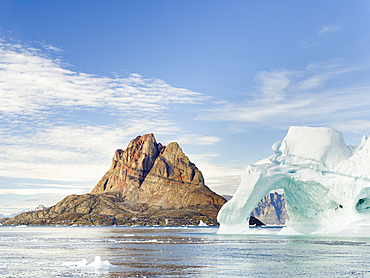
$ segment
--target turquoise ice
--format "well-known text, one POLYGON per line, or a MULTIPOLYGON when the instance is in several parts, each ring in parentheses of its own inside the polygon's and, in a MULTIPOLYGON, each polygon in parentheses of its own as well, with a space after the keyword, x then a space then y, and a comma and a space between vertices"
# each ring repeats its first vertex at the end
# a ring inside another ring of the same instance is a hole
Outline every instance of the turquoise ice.
POLYGON ((283 140, 272 145, 273 155, 247 167, 242 176, 242 181, 233 198, 223 206, 218 215, 220 226, 218 233, 230 234, 251 232, 248 223, 249 216, 260 200, 268 193, 274 190, 283 189, 286 198, 287 210, 290 219, 286 226, 280 233, 309 234, 350 234, 370 230, 370 143, 367 136, 363 137, 360 144, 356 146, 347 146, 341 133, 334 129, 322 127, 300 127, 292 126, 283 140))

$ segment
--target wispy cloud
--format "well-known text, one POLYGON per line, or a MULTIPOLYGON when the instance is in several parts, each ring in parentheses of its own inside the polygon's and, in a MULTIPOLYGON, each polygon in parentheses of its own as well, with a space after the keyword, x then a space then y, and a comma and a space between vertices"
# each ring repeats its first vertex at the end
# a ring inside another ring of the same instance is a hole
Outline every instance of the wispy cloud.
POLYGON ((291 80, 289 76, 293 73, 288 71, 282 70, 278 71, 267 72, 265 71, 258 73, 255 79, 260 85, 260 92, 262 96, 266 101, 273 102, 278 101, 284 98, 285 90, 290 84, 291 80))
POLYGON ((322 26, 318 32, 319 35, 324 35, 328 33, 331 33, 336 32, 342 28, 342 25, 338 24, 335 24, 331 25, 326 25, 322 26))
POLYGON ((99 77, 91 74, 76 72, 63 68, 60 61, 47 56, 36 49, 28 48, 22 46, 0 42, 0 104, 0 112, 4 115, 19 114, 26 115, 36 115, 42 113, 47 113, 56 108, 78 108, 82 109, 97 108, 104 108, 108 114, 116 112, 133 114, 146 113, 157 113, 162 111, 172 104, 193 104, 206 99, 204 95, 184 89, 172 87, 159 79, 145 78, 136 73, 124 78, 99 77))
POLYGON ((307 49, 311 48, 316 47, 319 45, 319 42, 315 41, 311 41, 303 40, 298 42, 298 47, 303 49, 307 49))
POLYGON ((286 128, 292 125, 327 125, 332 126, 337 123, 360 117, 368 117, 370 108, 370 84, 346 84, 344 76, 367 70, 359 67, 347 66, 342 66, 334 64, 312 64, 302 71, 290 71, 284 70, 268 73, 258 74, 257 79, 259 83, 259 92, 253 95, 254 97, 236 103, 228 101, 220 102, 208 111, 199 115, 198 119, 213 121, 225 121, 243 123, 256 123, 267 126, 286 128))
POLYGON ((202 172, 205 178, 206 185, 216 192, 220 194, 228 194, 233 195, 237 189, 240 184, 241 180, 241 176, 242 170, 246 165, 237 165, 230 162, 230 163, 225 162, 220 164, 216 164, 210 161, 214 158, 219 156, 215 153, 204 153, 200 154, 188 154, 190 160, 197 165, 197 166, 202 172))
POLYGON ((194 134, 184 134, 174 140, 179 143, 181 145, 189 144, 194 145, 199 145, 204 146, 209 145, 213 145, 221 141, 222 140, 218 137, 214 136, 201 136, 194 134))
POLYGON ((56 194, 60 195, 71 194, 79 194, 84 193, 79 189, 74 189, 54 188, 47 188, 49 189, 41 188, 16 188, 18 189, 11 188, 8 188, 4 189, 0 189, 0 195, 10 194, 21 195, 41 195, 56 194))
POLYGON ((368 120, 352 120, 348 121, 345 121, 334 124, 333 127, 344 132, 358 133, 365 134, 370 134, 370 121, 368 120))

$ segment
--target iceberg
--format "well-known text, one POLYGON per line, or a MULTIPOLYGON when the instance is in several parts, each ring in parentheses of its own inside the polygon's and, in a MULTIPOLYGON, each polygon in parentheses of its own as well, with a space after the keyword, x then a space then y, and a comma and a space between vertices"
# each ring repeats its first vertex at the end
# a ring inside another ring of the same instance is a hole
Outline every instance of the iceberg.
POLYGON ((273 190, 283 189, 286 200, 286 208, 290 219, 280 234, 311 234, 330 235, 351 234, 351 225, 356 231, 356 235, 361 234, 361 227, 365 227, 364 231, 369 237, 370 213, 370 144, 368 136, 364 136, 358 146, 346 146, 342 133, 334 129, 323 127, 303 127, 291 126, 283 141, 274 143, 272 147, 273 155, 247 167, 242 175, 242 181, 233 198, 222 207, 217 218, 220 224, 218 233, 227 234, 250 233, 248 222, 251 213, 263 197, 273 190))

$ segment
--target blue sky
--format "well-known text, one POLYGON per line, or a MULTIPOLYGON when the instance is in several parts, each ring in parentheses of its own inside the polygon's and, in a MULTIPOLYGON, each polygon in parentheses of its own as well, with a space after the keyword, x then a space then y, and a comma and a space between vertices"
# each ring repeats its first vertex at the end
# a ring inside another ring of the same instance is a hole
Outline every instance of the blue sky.
POLYGON ((158 141, 167 144, 172 141, 178 141, 185 152, 204 174, 208 186, 220 194, 232 194, 239 184, 241 171, 247 165, 271 155, 271 144, 282 139, 290 125, 327 126, 343 131, 347 144, 358 144, 362 135, 370 132, 370 3, 366 1, 287 1, 283 2, 269 1, 8 1, 0 0, 0 214, 8 214, 42 204, 51 206, 68 194, 88 193, 109 168, 113 152, 119 148, 124 149, 132 138, 150 132, 154 133, 158 141))

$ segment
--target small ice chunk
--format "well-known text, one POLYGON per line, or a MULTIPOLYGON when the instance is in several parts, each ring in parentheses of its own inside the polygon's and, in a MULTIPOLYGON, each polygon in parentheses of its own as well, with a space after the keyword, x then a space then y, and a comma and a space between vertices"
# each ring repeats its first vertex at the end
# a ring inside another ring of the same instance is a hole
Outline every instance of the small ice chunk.
POLYGON ((100 257, 101 256, 95 256, 95 257, 94 261, 88 264, 87 260, 85 259, 79 261, 73 262, 68 262, 62 263, 62 266, 73 267, 84 267, 95 268, 99 268, 110 267, 111 265, 109 261, 107 260, 102 261, 100 257))
POLYGON ((109 261, 107 260, 102 261, 100 257, 98 256, 96 256, 94 261, 87 265, 87 267, 92 267, 96 268, 109 267, 111 265, 109 261))
POLYGON ((87 261, 88 260, 84 259, 76 262, 68 262, 62 263, 62 266, 69 266, 84 267, 87 265, 87 261))
POLYGON ((201 220, 200 221, 198 225, 199 226, 209 226, 201 220))

